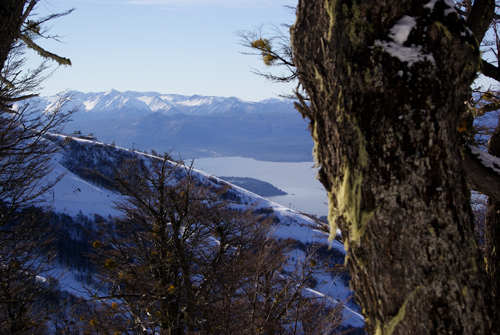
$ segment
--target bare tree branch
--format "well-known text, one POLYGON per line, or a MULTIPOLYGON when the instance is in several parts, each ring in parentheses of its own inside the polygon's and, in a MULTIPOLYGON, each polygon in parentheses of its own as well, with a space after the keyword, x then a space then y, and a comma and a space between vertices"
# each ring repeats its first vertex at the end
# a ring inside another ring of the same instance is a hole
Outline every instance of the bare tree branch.
POLYGON ((482 41, 487 31, 491 25, 495 9, 495 0, 475 0, 469 15, 467 19, 467 24, 476 37, 478 41, 482 41))

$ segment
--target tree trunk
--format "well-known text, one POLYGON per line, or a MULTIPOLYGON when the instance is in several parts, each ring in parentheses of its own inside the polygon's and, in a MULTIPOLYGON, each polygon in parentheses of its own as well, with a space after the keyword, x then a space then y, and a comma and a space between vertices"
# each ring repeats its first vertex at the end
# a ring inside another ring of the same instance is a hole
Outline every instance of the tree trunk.
POLYGON ((18 33, 22 22, 23 11, 25 0, 2 0, 0 3, 0 71, 3 69, 5 62, 18 33))
POLYGON ((479 55, 477 43, 453 9, 442 0, 432 1, 426 6, 421 1, 315 0, 299 0, 297 20, 292 29, 292 45, 301 83, 311 98, 311 106, 303 105, 299 110, 310 119, 310 126, 315 145, 315 158, 320 165, 319 178, 329 193, 329 220, 332 226, 340 228, 345 242, 352 279, 351 285, 365 316, 366 330, 373 334, 476 334, 497 332, 497 318, 491 297, 487 292, 485 266, 474 238, 470 194, 461 164, 460 141, 456 127, 459 115, 465 111, 464 101, 478 69, 479 55))
MULTIPOLYGON (((485 235, 486 239, 485 248, 485 255, 487 267, 487 271, 491 281, 492 287, 492 294, 497 301, 500 296, 500 218, 500 200, 488 197, 486 221, 485 222, 485 235)), ((488 151, 492 156, 500 157, 500 122, 496 128, 494 133, 491 138, 489 144, 488 151)))

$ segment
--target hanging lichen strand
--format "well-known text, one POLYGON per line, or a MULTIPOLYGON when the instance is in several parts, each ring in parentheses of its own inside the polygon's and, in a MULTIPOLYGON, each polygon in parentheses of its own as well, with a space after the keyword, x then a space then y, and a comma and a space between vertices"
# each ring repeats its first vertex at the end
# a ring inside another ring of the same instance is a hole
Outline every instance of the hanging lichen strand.
POLYGON ((319 178, 329 192, 330 208, 329 218, 332 228, 340 227, 345 242, 352 279, 351 283, 366 319, 366 328, 371 334, 489 333, 497 331, 493 303, 485 292, 486 280, 484 265, 472 233, 473 226, 468 187, 460 163, 460 139, 456 129, 458 116, 464 112, 464 101, 478 68, 479 56, 477 42, 453 8, 453 1, 432 0, 427 4, 417 1, 384 1, 300 0, 297 11, 297 21, 291 30, 294 55, 301 82, 311 99, 310 114, 311 130, 315 143, 315 157, 320 167, 319 178))
POLYGON ((47 51, 35 43, 27 36, 20 33, 19 32, 18 36, 29 48, 35 50, 40 56, 44 58, 49 59, 56 61, 59 65, 71 66, 71 62, 70 59, 62 57, 47 51))

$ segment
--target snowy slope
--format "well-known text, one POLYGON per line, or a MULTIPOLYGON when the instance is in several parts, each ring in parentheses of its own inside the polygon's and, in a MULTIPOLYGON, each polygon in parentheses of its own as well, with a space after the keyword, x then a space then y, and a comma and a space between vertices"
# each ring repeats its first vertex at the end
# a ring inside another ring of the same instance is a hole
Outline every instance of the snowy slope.
POLYGON ((52 206, 54 211, 74 216, 80 213, 86 216, 92 217, 95 214, 105 217, 119 215, 120 213, 112 207, 114 201, 121 201, 123 197, 105 188, 99 187, 85 181, 80 177, 69 171, 59 163, 62 161, 62 153, 57 153, 53 159, 54 168, 48 177, 53 178, 63 175, 65 176, 56 184, 48 195, 50 201, 54 200, 52 206))
MULTIPOLYGON (((151 156, 146 154, 134 152, 124 149, 80 139, 64 142, 65 136, 58 135, 53 138, 61 144, 66 143, 63 150, 53 158, 54 169, 48 178, 55 178, 63 174, 65 175, 46 198, 53 203, 54 211, 73 216, 80 214, 91 217, 96 213, 104 218, 121 214, 113 208, 113 202, 122 200, 122 196, 102 187, 97 186, 83 179, 70 171, 81 168, 84 163, 89 169, 99 165, 101 160, 105 160, 112 163, 117 161, 120 157, 130 157, 136 155, 147 161, 151 156)), ((229 185, 238 196, 240 204, 234 204, 235 207, 247 208, 251 206, 257 210, 261 208, 267 209, 272 208, 275 216, 279 219, 279 223, 274 226, 274 235, 284 238, 291 238, 305 244, 314 242, 327 243, 327 237, 323 232, 310 228, 316 224, 313 219, 296 211, 280 205, 234 185, 229 185)), ((309 288, 309 294, 320 296, 329 296, 332 300, 332 305, 344 302, 352 293, 343 281, 334 281, 329 277, 324 278, 318 278, 318 284, 313 290, 309 288)), ((354 327, 362 327, 364 322, 363 317, 350 307, 353 305, 349 303, 344 309, 345 325, 350 325, 354 327)), ((74 288, 78 286, 74 272, 70 272, 63 278, 63 287, 74 292, 74 288)), ((194 170, 195 175, 202 182, 210 183, 222 181, 201 171, 194 170)), ((344 255, 344 247, 339 241, 332 241, 331 248, 344 255)), ((301 250, 295 249, 292 256, 298 260, 306 256, 301 250)))

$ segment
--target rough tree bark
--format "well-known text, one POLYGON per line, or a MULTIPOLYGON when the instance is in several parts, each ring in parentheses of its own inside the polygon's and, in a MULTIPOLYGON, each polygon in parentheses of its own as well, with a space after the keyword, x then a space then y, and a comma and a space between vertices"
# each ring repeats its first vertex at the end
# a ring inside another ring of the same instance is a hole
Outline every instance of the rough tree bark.
MULTIPOLYGON (((497 301, 500 296, 500 249, 499 251, 500 245, 500 198, 493 198, 489 195, 487 206, 487 212, 485 226, 485 236, 486 240, 484 253, 486 260, 488 274, 492 280, 492 294, 497 301)), ((494 133, 491 138, 489 144, 488 151, 492 156, 500 157, 500 122, 496 128, 494 133)))
POLYGON ((23 11, 26 0, 2 0, 0 3, 0 71, 3 69, 5 62, 22 24, 23 11))
POLYGON ((491 295, 486 292, 487 280, 484 263, 474 238, 470 194, 461 163, 461 145, 457 130, 457 119, 465 110, 464 102, 480 62, 477 42, 453 9, 451 1, 432 0, 427 4, 421 1, 341 0, 299 0, 297 20, 291 30, 294 55, 300 81, 312 100, 310 106, 303 104, 298 109, 308 118, 315 143, 315 158, 320 165, 319 178, 329 192, 330 207, 329 220, 332 225, 341 229, 345 243, 352 277, 351 285, 363 310, 367 331, 373 334, 489 334, 497 332, 497 314, 491 295))

